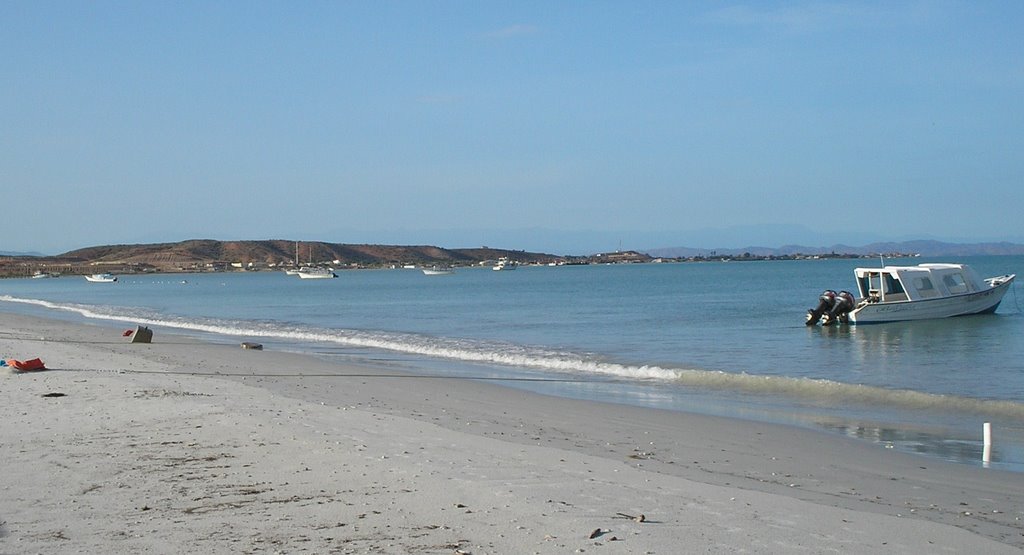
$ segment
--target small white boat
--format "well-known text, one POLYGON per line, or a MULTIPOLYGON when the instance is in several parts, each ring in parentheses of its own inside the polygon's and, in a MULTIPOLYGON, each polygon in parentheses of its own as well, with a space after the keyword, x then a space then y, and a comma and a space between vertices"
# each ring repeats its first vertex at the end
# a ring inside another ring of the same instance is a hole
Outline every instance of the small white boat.
POLYGON ((492 267, 492 271, 509 271, 517 269, 518 264, 506 257, 501 257, 498 261, 496 265, 492 267))
POLYGON ((85 278, 87 281, 97 283, 109 283, 117 281, 117 277, 111 274, 107 273, 98 274, 86 275, 85 278))
POLYGON ((60 274, 55 272, 50 272, 36 271, 31 277, 34 279, 48 278, 52 278, 59 277, 60 274))
POLYGON ((821 295, 818 307, 808 311, 806 323, 813 326, 820 319, 825 326, 840 323, 866 324, 944 318, 967 315, 994 313, 1014 280, 1015 273, 983 279, 966 264, 921 264, 916 266, 884 266, 880 268, 858 268, 854 270, 859 296, 856 300, 851 293, 845 291, 838 293, 828 290, 821 295))
POLYGON ((336 278, 338 277, 330 268, 314 267, 312 268, 304 268, 298 271, 297 275, 302 279, 325 279, 336 278))
POLYGON ((454 273, 454 269, 451 268, 435 266, 431 268, 421 268, 424 275, 432 276, 443 275, 450 275, 454 273))

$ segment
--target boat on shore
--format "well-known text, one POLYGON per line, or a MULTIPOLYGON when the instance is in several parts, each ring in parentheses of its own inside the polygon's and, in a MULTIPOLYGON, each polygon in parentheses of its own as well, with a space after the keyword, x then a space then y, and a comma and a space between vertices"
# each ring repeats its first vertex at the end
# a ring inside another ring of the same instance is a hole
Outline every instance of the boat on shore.
POLYGON ((819 320, 826 326, 838 323, 865 324, 934 319, 968 315, 994 313, 1015 279, 1015 273, 982 279, 969 265, 941 263, 912 266, 883 266, 879 268, 855 268, 854 272, 859 296, 854 296, 851 292, 826 290, 819 298, 818 306, 807 311, 806 325, 816 325, 819 320))
POLYGON ((326 279, 335 278, 339 277, 329 268, 317 267, 301 268, 296 274, 302 279, 326 279))
POLYGON ((87 281, 95 283, 109 283, 116 282, 118 278, 110 273, 102 273, 98 274, 86 275, 85 278, 87 281))

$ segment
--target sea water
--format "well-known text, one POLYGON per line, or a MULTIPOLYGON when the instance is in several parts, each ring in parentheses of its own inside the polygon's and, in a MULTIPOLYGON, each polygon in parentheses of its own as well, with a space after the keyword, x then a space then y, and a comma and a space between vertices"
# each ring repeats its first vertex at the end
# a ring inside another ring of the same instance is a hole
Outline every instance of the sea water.
MULTIPOLYGON (((337 280, 304 280, 275 271, 197 274, 122 275, 115 284, 90 283, 80 277, 0 280, 0 310, 108 323, 112 326, 141 324, 172 329, 216 341, 259 341, 269 348, 305 352, 342 361, 392 365, 413 373, 486 379, 551 395, 721 415, 827 430, 893 448, 965 463, 1024 471, 1024 320, 1014 283, 996 314, 922 322, 830 327, 804 326, 804 315, 824 289, 854 289, 853 267, 882 264, 879 260, 826 259, 820 260, 527 267, 497 273, 488 268, 461 268, 451 275, 427 276, 418 270, 339 270, 337 280), (982 463, 982 427, 988 421, 995 430, 990 462, 982 463)), ((985 277, 1013 273, 1024 268, 1024 257, 971 257, 963 259, 985 277)), ((885 260, 887 264, 914 264, 936 260, 885 260)))

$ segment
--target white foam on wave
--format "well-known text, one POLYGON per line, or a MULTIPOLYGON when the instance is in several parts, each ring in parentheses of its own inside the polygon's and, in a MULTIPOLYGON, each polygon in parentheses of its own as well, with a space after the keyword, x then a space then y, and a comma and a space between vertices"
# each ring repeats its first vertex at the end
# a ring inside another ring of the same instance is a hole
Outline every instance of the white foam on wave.
POLYGON ((331 329, 316 329, 273 322, 198 320, 170 317, 142 310, 57 303, 41 300, 0 296, 0 300, 77 313, 85 318, 120 321, 228 336, 256 337, 303 343, 331 343, 345 346, 387 350, 395 352, 474 363, 522 367, 577 376, 601 376, 631 380, 661 381, 687 387, 762 395, 776 395, 799 399, 821 405, 842 405, 854 403, 871 406, 917 410, 939 410, 1006 417, 1024 421, 1024 403, 1001 400, 987 400, 906 390, 893 390, 875 386, 845 383, 822 379, 759 375, 700 369, 663 367, 655 365, 634 365, 611 362, 569 352, 504 343, 435 337, 412 334, 331 329))

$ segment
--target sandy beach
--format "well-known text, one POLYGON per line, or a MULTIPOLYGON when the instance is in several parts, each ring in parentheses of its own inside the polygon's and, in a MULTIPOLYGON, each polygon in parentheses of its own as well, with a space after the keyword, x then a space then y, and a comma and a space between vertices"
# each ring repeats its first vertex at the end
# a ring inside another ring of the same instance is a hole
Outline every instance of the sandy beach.
POLYGON ((567 553, 1019 553, 1024 547, 1024 474, 942 463, 823 433, 730 419, 553 398, 483 382, 404 375, 392 368, 343 365, 271 350, 243 350, 237 344, 211 344, 156 329, 152 344, 131 344, 115 329, 0 313, 0 358, 42 358, 49 370, 22 374, 3 368, 0 390, 0 452, 5 463, 0 485, 0 552, 5 553, 567 553))

